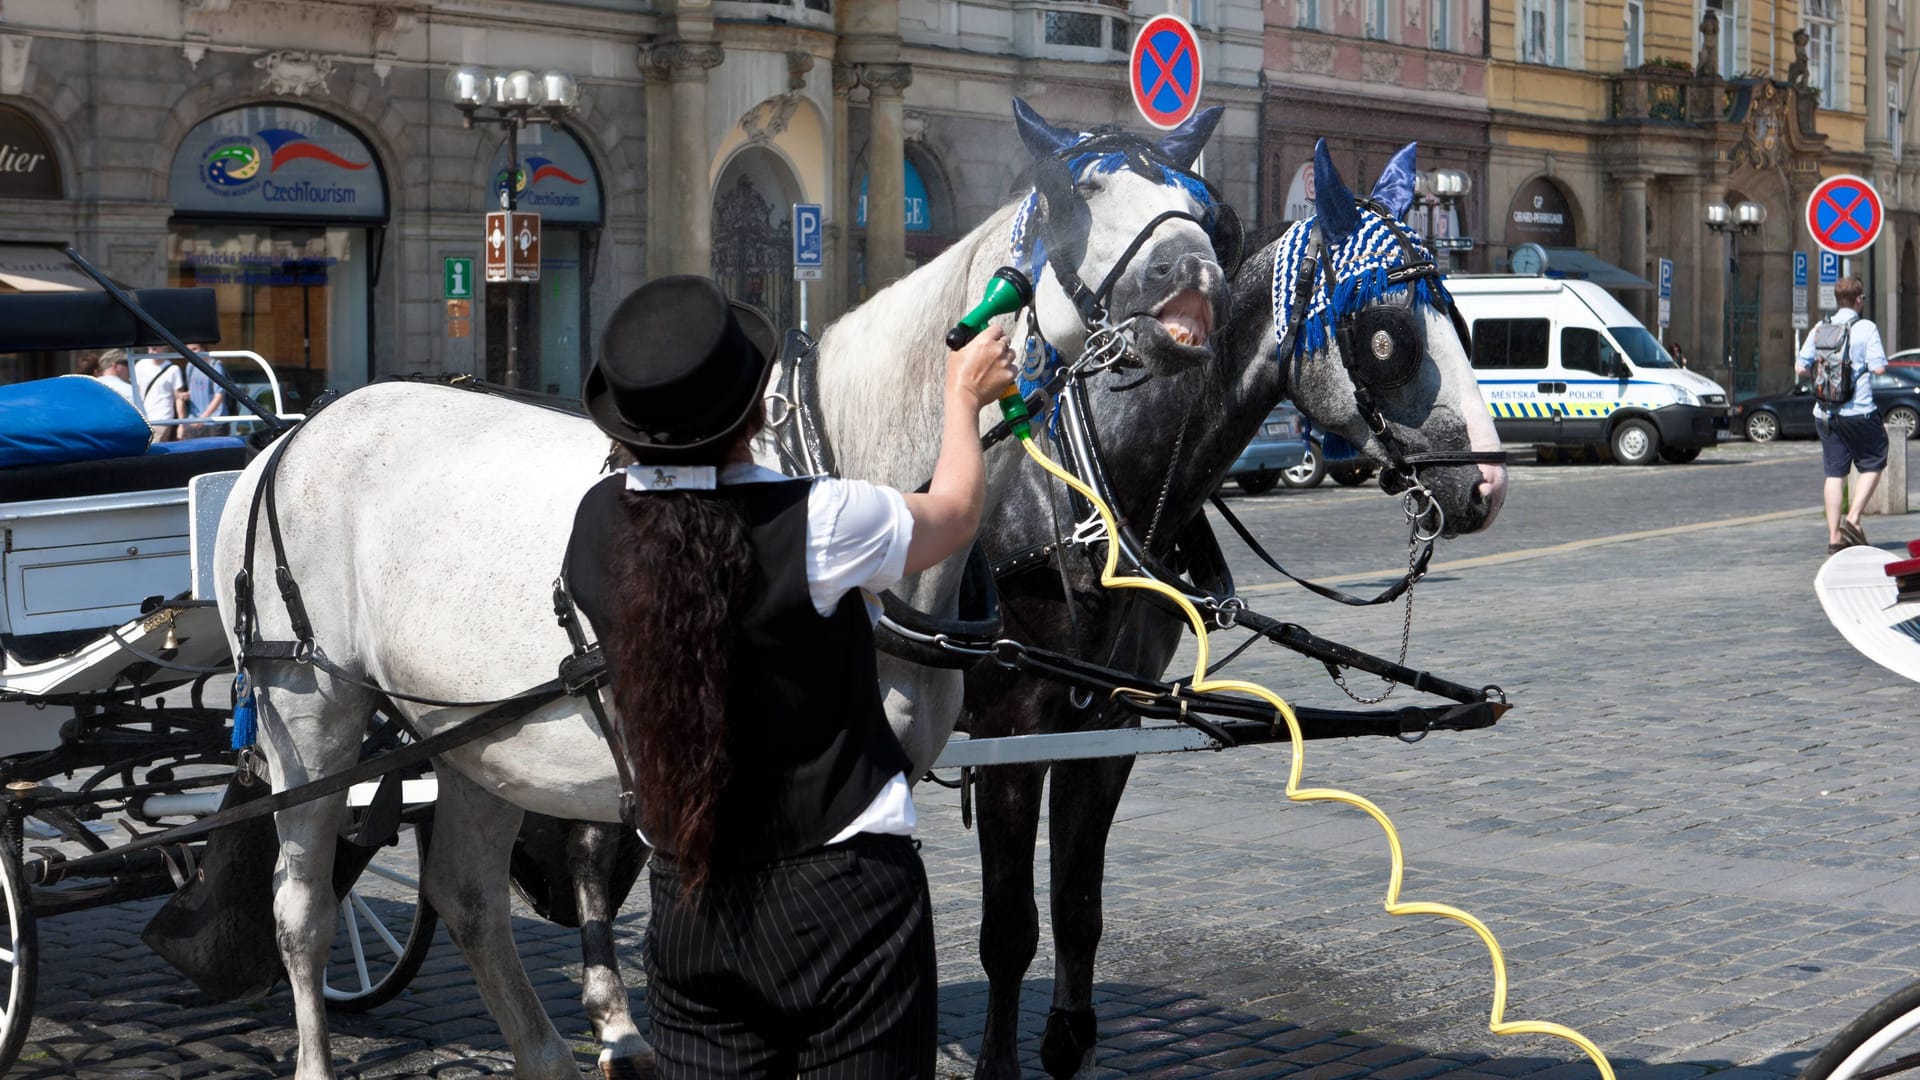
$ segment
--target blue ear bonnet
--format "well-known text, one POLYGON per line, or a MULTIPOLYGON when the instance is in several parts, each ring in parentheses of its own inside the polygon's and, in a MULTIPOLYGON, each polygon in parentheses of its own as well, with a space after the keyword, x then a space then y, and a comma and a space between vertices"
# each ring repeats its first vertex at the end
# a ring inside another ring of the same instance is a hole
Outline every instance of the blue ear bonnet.
MULTIPOLYGON (((1330 297, 1326 288, 1327 267, 1322 267, 1294 348, 1295 353, 1320 351, 1332 339, 1335 324, 1387 295, 1412 287, 1414 305, 1451 304, 1450 298, 1437 277, 1419 277, 1410 282, 1389 283, 1387 274, 1405 264, 1400 243, 1381 215, 1363 207, 1358 227, 1344 240, 1327 248, 1322 259, 1329 259, 1334 288, 1330 297)), ((1293 321, 1294 281, 1314 231, 1317 217, 1294 223, 1282 237, 1275 258, 1272 285, 1275 336, 1282 344, 1293 321)), ((1433 258, 1417 234, 1403 225, 1419 258, 1433 258)))

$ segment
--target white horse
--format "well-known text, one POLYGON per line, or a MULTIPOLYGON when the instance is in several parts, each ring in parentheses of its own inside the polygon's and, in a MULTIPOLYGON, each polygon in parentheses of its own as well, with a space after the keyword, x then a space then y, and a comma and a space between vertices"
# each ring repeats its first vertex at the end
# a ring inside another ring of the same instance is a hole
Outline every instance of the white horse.
MULTIPOLYGON (((352 679, 417 696, 466 701, 501 699, 552 678, 570 643, 553 618, 550 595, 579 498, 601 473, 608 440, 587 421, 464 390, 421 384, 381 384, 348 394, 310 419, 280 447, 274 488, 285 563, 302 590, 315 644, 342 678, 307 662, 257 660, 247 664, 259 705, 259 740, 278 791, 352 766, 378 696, 352 679)), ((523 811, 610 823, 619 815, 613 757, 582 699, 563 698, 435 760, 441 795, 421 886, 471 965, 480 994, 502 1028, 522 1080, 574 1080, 578 1066, 535 995, 513 945, 508 909, 508 857, 523 811)), ((1023 201, 1003 209, 926 267, 887 289, 825 333, 817 360, 825 431, 846 474, 910 489, 930 474, 937 452, 944 329, 974 302, 995 268, 1012 261, 1015 220, 1032 211, 1023 201)), ((1098 283, 1119 265, 1104 308, 1134 326, 1139 358, 1151 369, 1181 370, 1207 357, 1206 338, 1224 316, 1226 288, 1190 186, 1076 159, 1034 132, 1040 119, 1016 101, 1016 116, 1043 175, 1062 177, 1045 209, 1051 259, 1098 283)), ((343 796, 312 801, 279 814, 274 916, 299 1028, 297 1080, 334 1076, 320 980, 337 912, 331 881, 334 841, 347 816, 343 796)), ((881 675, 891 720, 919 771, 932 762, 954 726, 960 705, 961 675, 883 661, 881 675)), ((236 484, 216 545, 220 608, 231 627, 236 611, 236 576, 248 558, 250 512, 271 455, 261 455, 236 484)), ((588 1009, 604 1045, 603 1063, 650 1059, 617 981, 589 986, 588 1009)), ((261 639, 284 642, 296 637, 274 584, 275 549, 264 520, 256 524, 250 570, 261 639)), ((1035 312, 1048 337, 1072 360, 1086 341, 1079 310, 1051 277, 1039 286, 1035 312)), ((957 559, 899 587, 901 598, 926 612, 953 614, 960 578, 957 559)), ((1215 109, 1146 148, 1182 168, 1191 164, 1219 116, 1215 109)), ((427 707, 399 702, 405 720, 427 737, 482 712, 474 707, 427 707)), ((1013 469, 990 469, 989 505, 1013 469)))

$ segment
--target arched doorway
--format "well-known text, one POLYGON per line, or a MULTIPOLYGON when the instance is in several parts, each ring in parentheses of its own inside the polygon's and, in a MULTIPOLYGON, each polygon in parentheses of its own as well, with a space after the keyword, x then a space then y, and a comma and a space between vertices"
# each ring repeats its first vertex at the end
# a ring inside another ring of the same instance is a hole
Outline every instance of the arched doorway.
POLYGON ((271 103, 228 110, 197 123, 174 151, 169 179, 168 285, 214 288, 221 325, 221 347, 256 350, 274 364, 296 410, 326 389, 358 386, 372 377, 373 303, 388 212, 385 172, 371 146, 359 133, 331 116, 299 106, 271 103))
POLYGON ((1920 263, 1912 240, 1902 244, 1898 282, 1898 306, 1893 338, 1898 340, 1887 340, 1886 345, 1889 353, 1901 348, 1914 347, 1914 341, 1920 341, 1920 263))
POLYGON ((713 213, 712 274, 729 297, 762 308, 778 329, 797 327, 791 269, 791 206, 800 200, 800 189, 791 169, 776 153, 761 147, 747 147, 728 162, 715 189, 713 213))
MULTIPOLYGON (((1730 389, 1738 399, 1759 393, 1764 287, 1764 258, 1766 243, 1764 230, 1730 230, 1720 242, 1728 245, 1727 291, 1723 301, 1723 339, 1731 380, 1730 389)), ((1753 200, 1745 193, 1730 188, 1723 197, 1730 208, 1753 200)))

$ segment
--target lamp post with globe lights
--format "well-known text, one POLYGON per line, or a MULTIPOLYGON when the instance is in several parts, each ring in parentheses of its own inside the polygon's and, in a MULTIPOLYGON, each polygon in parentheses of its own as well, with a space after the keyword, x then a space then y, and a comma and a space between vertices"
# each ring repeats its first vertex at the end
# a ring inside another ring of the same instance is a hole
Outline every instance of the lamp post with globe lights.
POLYGON ((1742 201, 1732 207, 1719 200, 1706 205, 1703 215, 1704 223, 1709 230, 1723 236, 1725 245, 1722 343, 1728 374, 1728 390, 1737 392, 1736 361, 1733 345, 1734 310, 1738 275, 1738 255, 1737 240, 1740 235, 1756 232, 1767 220, 1767 208, 1762 204, 1750 201, 1742 201))
POLYGON ((1450 272, 1453 253, 1471 251, 1472 238, 1456 236, 1453 229, 1458 223, 1456 207, 1459 200, 1471 191, 1471 176, 1460 170, 1442 168, 1416 175, 1416 194, 1427 207, 1428 218, 1425 238, 1442 272, 1450 272), (1449 223, 1446 235, 1440 235, 1442 214, 1449 223))
MULTIPOLYGON (((577 105, 578 85, 570 75, 556 70, 538 74, 524 68, 498 73, 467 65, 448 74, 446 96, 462 112, 464 128, 471 128, 478 122, 504 128, 507 164, 499 198, 501 210, 516 212, 521 169, 517 147, 519 129, 528 124, 556 123, 577 105)), ((506 293, 506 384, 517 388, 520 380, 518 334, 518 282, 508 282, 506 293)), ((537 281, 537 264, 531 276, 520 280, 537 281)))

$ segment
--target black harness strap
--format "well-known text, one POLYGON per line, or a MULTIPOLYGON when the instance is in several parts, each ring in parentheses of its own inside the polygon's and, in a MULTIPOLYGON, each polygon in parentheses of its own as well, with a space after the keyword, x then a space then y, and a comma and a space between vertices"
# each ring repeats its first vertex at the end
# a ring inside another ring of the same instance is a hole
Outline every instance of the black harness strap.
POLYGON ((1295 575, 1276 561, 1233 513, 1219 496, 1211 496, 1212 504, 1249 549, 1272 569, 1305 588, 1323 597, 1351 606, 1367 606, 1391 603, 1425 575, 1434 550, 1433 540, 1426 541, 1415 557, 1413 566, 1392 585, 1371 599, 1363 599, 1336 588, 1322 585, 1295 575))
MULTIPOLYGON (((232 824, 275 813, 421 763, 498 730, 565 694, 565 686, 556 678, 531 689, 453 727, 422 740, 364 760, 346 770, 214 813, 195 822, 147 835, 98 856, 90 856, 53 864, 60 875, 84 874, 92 865, 105 865, 135 851, 189 842, 232 824)), ((28 863, 30 877, 35 872, 28 863)))
POLYGON ((620 787, 619 802, 622 823, 638 831, 640 824, 637 785, 633 777, 631 755, 623 737, 606 713, 598 690, 609 681, 603 650, 599 644, 589 645, 580 624, 579 613, 561 576, 553 582, 553 608, 558 623, 567 632, 574 654, 561 666, 561 679, 568 693, 585 697, 592 713, 614 757, 620 787))

